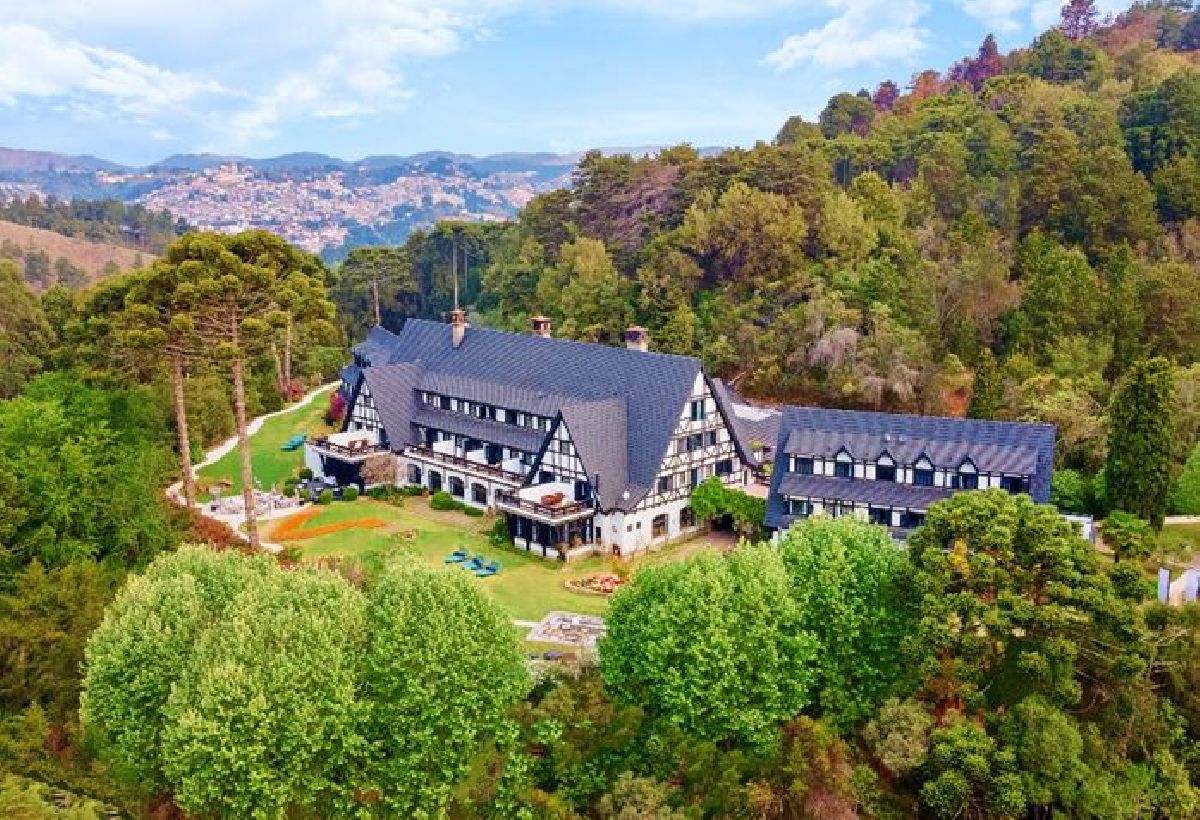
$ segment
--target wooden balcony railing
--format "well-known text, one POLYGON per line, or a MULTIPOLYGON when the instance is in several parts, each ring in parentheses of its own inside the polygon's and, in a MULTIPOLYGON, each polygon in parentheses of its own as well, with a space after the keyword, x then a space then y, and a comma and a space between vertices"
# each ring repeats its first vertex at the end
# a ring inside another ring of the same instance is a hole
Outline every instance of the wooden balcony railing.
POLYGON ((332 455, 339 456, 361 457, 388 452, 388 446, 381 444, 374 444, 366 443, 356 446, 348 446, 332 442, 324 438, 320 438, 309 442, 316 448, 327 452, 332 455))
POLYGON ((521 498, 517 492, 510 492, 498 491, 495 497, 497 505, 513 511, 527 513, 540 518, 555 520, 564 520, 583 517, 595 511, 592 502, 571 502, 551 506, 521 498))
POLYGON ((439 452, 427 448, 415 446, 409 446, 404 450, 405 455, 446 465, 479 475, 486 475, 496 479, 518 484, 524 481, 524 475, 506 470, 497 466, 479 462, 453 455, 439 452))

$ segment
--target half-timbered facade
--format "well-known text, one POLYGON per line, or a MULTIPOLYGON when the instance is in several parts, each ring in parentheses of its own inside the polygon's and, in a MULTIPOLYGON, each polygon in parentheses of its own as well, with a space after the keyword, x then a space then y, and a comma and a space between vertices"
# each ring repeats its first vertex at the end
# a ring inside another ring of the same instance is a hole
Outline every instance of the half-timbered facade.
MULTIPOLYGON (((692 488, 713 475, 732 485, 746 482, 748 457, 729 419, 731 408, 694 358, 648 352, 644 329, 630 328, 626 349, 550 338, 547 320, 538 318, 532 335, 468 328, 460 314, 449 325, 411 319, 399 335, 375 328, 342 376, 349 381, 346 432, 369 433, 397 459, 397 481, 445 491, 465 503, 504 513, 516 545, 547 557, 593 551, 627 554, 647 549, 692 531, 698 525, 688 506, 692 488)), ((337 454, 319 440, 309 448, 327 460, 337 454)))
POLYGON ((783 410, 766 521, 768 528, 784 529, 796 520, 818 514, 835 516, 850 515, 888 527, 901 536, 921 524, 930 505, 962 490, 1000 488, 1012 493, 1027 493, 1040 502, 1048 502, 1056 433, 1052 425, 1017 423, 793 407, 783 410))

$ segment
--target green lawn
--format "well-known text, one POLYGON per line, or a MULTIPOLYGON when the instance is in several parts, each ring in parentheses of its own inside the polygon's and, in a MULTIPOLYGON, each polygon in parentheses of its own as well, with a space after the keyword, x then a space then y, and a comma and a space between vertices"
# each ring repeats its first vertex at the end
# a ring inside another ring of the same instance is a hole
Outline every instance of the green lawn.
POLYGON ((1191 563, 1193 556, 1200 554, 1200 523, 1188 523, 1186 524, 1168 524, 1164 526, 1159 536, 1160 553, 1163 557, 1185 566, 1191 563))
MULTIPOLYGON (((607 598, 571 592, 564 587, 565 580, 604 570, 607 565, 603 559, 594 557, 564 565, 505 548, 497 549, 489 544, 487 533, 493 519, 468 517, 458 513, 442 513, 430 510, 426 498, 406 498, 403 508, 364 498, 354 502, 335 502, 304 525, 314 527, 351 520, 378 518, 388 522, 386 526, 371 530, 355 528, 290 542, 300 550, 303 557, 333 556, 359 561, 368 569, 389 553, 411 552, 432 566, 445 568, 444 557, 460 547, 500 562, 503 570, 494 577, 472 579, 516 619, 535 621, 554 609, 589 614, 604 614, 607 598), (409 539, 405 534, 416 531, 416 538, 409 539)), ((264 536, 269 540, 277 521, 264 536)), ((452 567, 446 571, 466 572, 452 567)))
MULTIPOLYGON (((250 438, 252 456, 253 474, 265 490, 277 484, 303 467, 304 455, 303 448, 290 452, 280 450, 281 445, 294 435, 300 433, 311 436, 327 434, 331 429, 324 423, 324 414, 328 407, 327 390, 316 397, 308 404, 267 420, 259 431, 250 438)), ((198 475, 202 481, 213 482, 226 479, 232 482, 231 492, 240 492, 242 488, 240 477, 240 455, 236 447, 216 462, 200 470, 198 475)))

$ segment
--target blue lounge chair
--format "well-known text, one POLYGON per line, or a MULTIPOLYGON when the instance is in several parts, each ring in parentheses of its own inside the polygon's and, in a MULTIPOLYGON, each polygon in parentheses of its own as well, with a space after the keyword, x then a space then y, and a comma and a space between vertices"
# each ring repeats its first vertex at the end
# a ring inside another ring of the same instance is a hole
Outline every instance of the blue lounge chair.
POLYGON ((465 550, 459 549, 444 558, 444 563, 457 563, 467 560, 469 553, 465 550))
POLYGON ((474 574, 479 577, 489 577, 497 574, 500 570, 500 563, 494 560, 485 566, 474 571, 474 574))
POLYGON ((462 568, 472 571, 479 570, 484 566, 485 560, 482 556, 476 556, 468 562, 461 564, 462 568))

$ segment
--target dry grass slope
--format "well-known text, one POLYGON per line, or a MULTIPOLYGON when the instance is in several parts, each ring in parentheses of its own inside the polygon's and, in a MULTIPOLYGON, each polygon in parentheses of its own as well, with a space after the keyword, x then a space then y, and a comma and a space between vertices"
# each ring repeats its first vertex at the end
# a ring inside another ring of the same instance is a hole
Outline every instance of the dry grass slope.
POLYGON ((130 270, 141 264, 146 264, 156 258, 151 254, 120 246, 65 236, 51 231, 29 227, 5 221, 0 221, 0 243, 8 240, 18 245, 24 250, 31 249, 44 251, 49 257, 52 265, 57 258, 62 257, 85 272, 91 281, 102 276, 105 266, 113 261, 121 271, 130 270))

